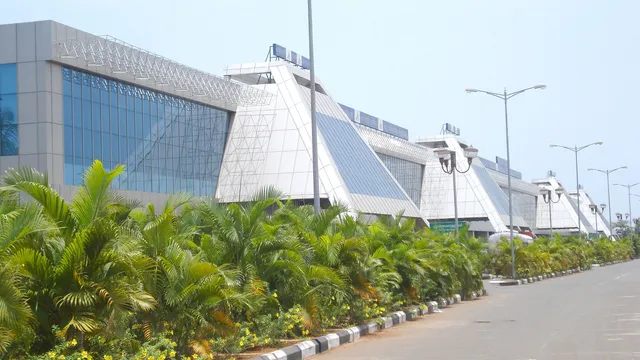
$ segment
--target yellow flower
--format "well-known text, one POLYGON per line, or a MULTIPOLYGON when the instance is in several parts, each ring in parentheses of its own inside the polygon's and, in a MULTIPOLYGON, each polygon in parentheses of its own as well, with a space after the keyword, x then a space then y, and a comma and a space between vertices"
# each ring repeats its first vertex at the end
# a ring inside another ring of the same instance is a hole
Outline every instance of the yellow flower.
POLYGON ((279 315, 281 314, 277 313, 275 314, 276 318, 279 318, 281 316, 279 315))
POLYGON ((104 355, 103 358, 105 360, 113 360, 112 357, 113 356, 108 355, 104 355))
POLYGON ((240 327, 240 323, 236 322, 235 325, 236 327, 240 327))
POLYGON ((209 359, 213 359, 214 357, 215 356, 211 353, 208 354, 209 359))
POLYGON ((245 329, 245 334, 248 335, 250 334, 250 332, 248 328, 245 329))
POLYGON ((177 343, 175 342, 171 342, 171 346, 174 347, 178 346, 177 345, 177 343))
POLYGON ((214 339, 210 339, 209 342, 210 344, 214 344, 215 342, 215 340, 214 339))
POLYGON ((239 343, 239 346, 244 346, 244 341, 241 340, 239 343))
POLYGON ((149 356, 147 360, 154 360, 156 359, 152 356, 149 356))
POLYGON ((169 357, 173 357, 171 358, 175 357, 176 353, 175 351, 171 351, 169 355, 171 356, 169 357))
POLYGON ((157 358, 157 360, 165 360, 165 356, 163 355, 159 355, 157 358))
POLYGON ((81 354, 82 358, 86 359, 87 357, 88 359, 89 353, 88 355, 87 351, 82 351, 81 354))
POLYGON ((47 353, 48 357, 52 358, 50 359, 55 359, 56 355, 55 352, 52 351, 47 353))
POLYGON ((71 346, 76 346, 77 344, 77 343, 76 339, 72 339, 71 344, 73 345, 71 346))
POLYGON ((277 298, 278 297, 277 293, 274 292, 272 295, 272 297, 277 298))
POLYGON ((63 355, 61 355, 56 359, 61 360, 65 360, 65 356, 63 355))

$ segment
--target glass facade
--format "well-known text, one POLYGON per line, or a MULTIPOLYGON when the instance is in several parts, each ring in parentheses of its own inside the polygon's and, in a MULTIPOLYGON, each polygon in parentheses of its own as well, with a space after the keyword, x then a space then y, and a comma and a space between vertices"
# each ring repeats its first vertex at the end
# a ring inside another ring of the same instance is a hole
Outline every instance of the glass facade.
POLYGON ((317 113, 318 126, 323 136, 325 142, 348 189, 352 193, 392 199, 406 200, 406 197, 378 159, 350 123, 322 113, 317 113))
POLYGON ((65 185, 78 185, 82 184, 82 174, 95 158, 101 160, 108 170, 122 163, 126 168, 125 172, 113 182, 113 187, 124 190, 169 193, 185 191, 198 196, 211 196, 215 195, 229 124, 228 112, 204 105, 95 75, 63 68, 65 185))
MULTIPOLYGON (((493 179, 484 166, 474 165, 473 166, 474 170, 478 177, 482 185, 487 192, 489 197, 500 215, 508 216, 509 202, 508 197, 501 189, 493 179)), ((514 209, 513 214, 516 215, 516 209, 514 209)))
POLYGON ((19 147, 18 127, 17 122, 18 118, 17 105, 17 77, 16 64, 0 64, 0 156, 18 155, 19 147))
POLYGON ((421 198, 422 183, 424 171, 424 165, 416 163, 396 157, 380 153, 376 153, 388 169, 405 191, 414 203, 419 207, 421 198))
MULTIPOLYGON (((536 223, 537 209, 537 197, 532 195, 527 194, 513 190, 512 192, 513 200, 513 206, 522 217, 525 222, 531 226, 534 226, 536 223)), ((507 197, 508 201, 508 188, 501 188, 507 197)))

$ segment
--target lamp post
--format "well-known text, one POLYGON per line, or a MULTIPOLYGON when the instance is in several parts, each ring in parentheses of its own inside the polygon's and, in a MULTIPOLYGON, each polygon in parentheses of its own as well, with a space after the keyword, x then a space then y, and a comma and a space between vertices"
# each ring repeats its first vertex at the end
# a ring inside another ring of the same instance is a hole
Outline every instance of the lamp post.
POLYGON ((550 147, 555 148, 561 148, 569 150, 575 153, 575 160, 576 180, 577 200, 577 204, 578 212, 577 210, 578 220, 578 234, 581 240, 582 237, 581 228, 581 213, 579 209, 580 207, 580 189, 579 180, 578 157, 578 153, 583 150, 591 146, 596 145, 601 145, 603 144, 602 140, 597 142, 592 143, 582 146, 578 147, 576 144, 572 147, 561 145, 551 144, 550 147))
POLYGON ((607 180, 608 203, 609 213, 609 226, 612 226, 611 202, 610 197, 610 187, 609 174, 621 169, 627 169, 627 166, 623 166, 616 168, 612 169, 600 170, 602 169, 589 168, 586 170, 591 171, 597 171, 606 174, 607 180))
POLYGON ((439 148, 435 150, 435 152, 439 159, 443 171, 448 174, 452 174, 453 183, 454 205, 455 229, 456 238, 458 238, 459 228, 457 196, 456 172, 465 173, 470 170, 473 159, 477 157, 478 150, 472 147, 468 147, 464 149, 464 155, 468 161, 468 165, 467 169, 463 171, 458 168, 456 156, 456 151, 445 148, 439 148))
POLYGON ((629 220, 629 225, 631 229, 632 227, 632 218, 631 213, 632 215, 631 206, 631 198, 632 194, 631 193, 631 189, 635 186, 640 184, 640 183, 628 184, 617 184, 616 182, 615 186, 619 186, 627 188, 628 192, 628 195, 629 211, 626 215, 629 220))
POLYGON ((310 105, 312 133, 312 160, 313 182, 314 204, 314 215, 319 215, 320 210, 319 187, 319 176, 318 155, 317 140, 316 107, 315 71, 314 62, 313 29, 312 0, 308 0, 308 23, 309 45, 309 58, 310 80, 310 105))
MULTIPOLYGON (((600 237, 598 227, 598 217, 600 213, 600 212, 597 205, 593 204, 590 204, 589 207, 592 212, 595 216, 595 225, 596 235, 598 238, 600 237)), ((605 207, 606 209, 606 204, 601 204, 602 212, 604 212, 605 207)))
POLYGON ((512 275, 515 279, 515 254, 513 230, 512 193, 511 177, 510 154, 509 138, 508 117, 508 100, 529 90, 537 89, 542 90, 546 88, 546 85, 539 84, 535 86, 509 93, 504 89, 503 93, 498 93, 482 90, 470 88, 464 89, 468 93, 475 93, 477 92, 496 97, 504 101, 505 117, 506 152, 507 156, 508 198, 509 196, 509 223, 511 244, 512 264, 512 275))
POLYGON ((541 193, 543 196, 543 201, 548 204, 549 208, 549 220, 550 224, 549 225, 550 231, 549 235, 550 239, 553 235, 552 216, 552 203, 557 203, 561 200, 561 196, 564 192, 564 188, 562 187, 558 187, 555 191, 555 192, 557 196, 557 200, 555 201, 552 200, 552 191, 549 189, 541 189, 541 193))

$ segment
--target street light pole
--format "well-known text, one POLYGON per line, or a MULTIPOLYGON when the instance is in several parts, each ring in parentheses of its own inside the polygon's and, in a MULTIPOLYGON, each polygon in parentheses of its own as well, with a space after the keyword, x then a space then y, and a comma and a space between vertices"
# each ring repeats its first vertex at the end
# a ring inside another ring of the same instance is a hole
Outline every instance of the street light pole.
POLYGON ((586 169, 589 171, 597 171, 606 174, 607 180, 608 205, 609 213, 608 211, 609 219, 609 225, 611 228, 612 224, 612 214, 610 191, 610 177, 609 175, 614 172, 621 169, 627 169, 627 166, 622 166, 617 168, 611 169, 606 169, 604 170, 592 168, 586 169))
POLYGON ((312 157, 313 179, 314 213, 317 216, 320 212, 319 185, 319 172, 318 159, 317 136, 316 111, 316 91, 314 58, 312 8, 312 0, 308 0, 308 22, 309 44, 309 57, 310 79, 310 103, 312 134, 312 157))
POLYGON ((598 206, 594 204, 591 204, 589 205, 590 209, 595 216, 595 226, 596 236, 599 237, 598 224, 598 214, 599 216, 598 206))
POLYGON ((541 192, 543 196, 543 201, 548 204, 549 208, 549 220, 550 224, 549 225, 550 231, 549 235, 550 239, 553 235, 552 216, 552 203, 556 203, 560 202, 562 194, 564 193, 564 189, 560 185, 555 191, 558 197, 559 198, 555 201, 552 200, 552 191, 548 189, 541 189, 541 192))
POLYGON ((512 209, 513 207, 512 200, 511 172, 510 159, 509 133, 508 126, 508 109, 507 104, 509 99, 520 94, 533 89, 538 89, 542 90, 546 88, 546 85, 538 85, 510 93, 507 93, 507 89, 505 88, 502 94, 483 90, 469 88, 464 90, 468 93, 472 93, 477 92, 482 93, 502 99, 504 101, 505 111, 505 128, 506 140, 507 168, 508 186, 509 208, 509 223, 511 247, 512 267, 512 277, 516 279, 515 264, 515 254, 513 228, 513 214, 512 209))
POLYGON ((582 239, 581 226, 580 196, 579 174, 578 161, 578 153, 583 150, 591 146, 596 145, 601 145, 603 144, 602 140, 597 142, 592 143, 582 146, 578 147, 576 144, 572 147, 560 145, 552 144, 549 146, 552 148, 563 148, 571 151, 575 153, 576 178, 577 205, 578 225, 578 234, 581 240, 582 239))
POLYGON ((613 185, 615 186, 619 186, 627 188, 628 192, 629 214, 628 212, 629 223, 630 229, 632 229, 632 225, 631 198, 632 194, 631 193, 631 189, 635 186, 640 184, 640 183, 628 184, 617 184, 617 183, 613 185))
POLYGON ((456 172, 465 173, 470 170, 473 159, 477 157, 478 150, 470 146, 464 149, 464 155, 468 161, 468 168, 463 171, 458 168, 457 162, 456 151, 445 148, 439 148, 434 151, 438 157, 443 171, 448 174, 452 174, 453 184, 454 206, 455 231, 456 239, 458 239, 459 231, 459 223, 458 212, 457 195, 456 172))

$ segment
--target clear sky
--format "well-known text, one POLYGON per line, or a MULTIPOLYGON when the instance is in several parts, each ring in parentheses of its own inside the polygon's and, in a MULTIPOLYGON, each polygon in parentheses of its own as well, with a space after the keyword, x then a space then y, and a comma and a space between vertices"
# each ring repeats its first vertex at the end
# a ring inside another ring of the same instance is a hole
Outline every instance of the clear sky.
MULTIPOLYGON (((626 164, 631 168, 612 174, 612 182, 640 183, 640 165, 634 155, 640 129, 638 103, 633 104, 640 91, 640 33, 638 25, 640 0, 599 1, 555 0, 463 0, 441 1, 407 0, 314 0, 315 49, 317 74, 333 97, 343 103, 408 128, 411 138, 438 134, 443 123, 449 122, 461 128, 462 136, 479 150, 482 157, 506 156, 503 104, 498 99, 480 94, 466 94, 463 89, 471 87, 499 92, 505 87, 512 91, 542 83, 549 87, 543 91, 530 91, 509 101, 512 168, 521 171, 527 180, 544 176, 548 170, 554 170, 565 187, 575 189, 574 157, 570 151, 548 148, 550 143, 577 145, 603 140, 605 145, 587 149, 580 153, 580 182, 596 202, 606 202, 606 181, 604 175, 586 171, 587 167, 611 168, 626 164)), ((110 35, 191 66, 217 74, 229 63, 263 61, 271 43, 276 42, 301 54, 308 54, 306 0, 112 0, 108 1, 68 0, 15 0, 0 13, 0 23, 7 23, 51 19, 98 35, 110 35)), ((628 212, 626 189, 612 186, 613 212, 628 212)), ((640 216, 640 197, 632 199, 635 217, 640 216)))

